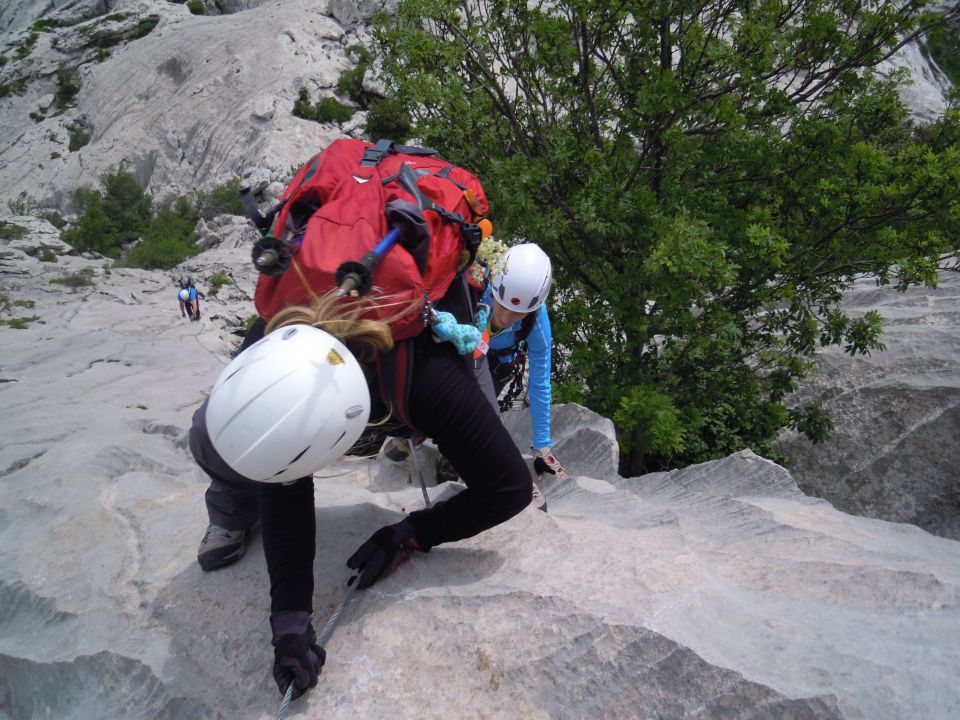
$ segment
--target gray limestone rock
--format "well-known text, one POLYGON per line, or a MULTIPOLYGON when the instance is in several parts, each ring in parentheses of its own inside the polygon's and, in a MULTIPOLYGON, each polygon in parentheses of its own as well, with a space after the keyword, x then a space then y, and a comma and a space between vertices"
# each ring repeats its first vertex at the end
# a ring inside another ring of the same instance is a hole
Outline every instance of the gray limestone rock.
POLYGON ((184 7, 162 0, 143 0, 129 4, 133 13, 113 21, 116 14, 42 34, 29 58, 6 66, 3 71, 27 78, 22 98, 0 102, 0 123, 6 128, 0 149, 0 200, 12 187, 47 206, 65 207, 74 188, 93 185, 104 172, 117 166, 129 169, 162 203, 197 189, 206 189, 255 165, 269 170, 268 182, 284 179, 290 169, 344 133, 339 128, 293 117, 292 106, 300 87, 329 95, 341 73, 354 65, 347 57, 344 28, 328 13, 327 3, 310 0, 273 1, 241 12, 216 16, 192 16, 184 7), (30 115, 56 87, 56 72, 65 61, 78 68, 79 89, 72 108, 39 121, 30 115), (117 33, 125 39, 94 58, 97 33, 117 33), (143 37, 127 36, 148 15, 159 22, 143 37), (89 138, 84 146, 67 148, 80 128, 89 138))
POLYGON ((845 297, 844 304, 854 316, 876 307, 884 318, 886 351, 853 358, 834 347, 816 354, 817 373, 794 398, 797 402, 820 401, 833 416, 837 429, 823 444, 812 445, 794 432, 784 433, 779 446, 788 454, 793 475, 805 491, 827 499, 843 511, 899 522, 908 522, 945 537, 960 539, 960 467, 949 454, 960 436, 960 275, 950 272, 941 274, 938 288, 914 288, 904 293, 877 287, 871 280, 860 281, 845 297))

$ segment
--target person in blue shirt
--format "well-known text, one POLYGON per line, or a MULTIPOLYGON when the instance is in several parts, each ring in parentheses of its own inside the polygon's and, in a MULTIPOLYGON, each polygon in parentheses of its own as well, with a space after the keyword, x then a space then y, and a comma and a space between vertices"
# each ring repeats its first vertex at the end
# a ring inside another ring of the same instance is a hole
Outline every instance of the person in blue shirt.
MULTIPOLYGON (((482 292, 479 306, 487 308, 488 320, 483 339, 472 360, 474 374, 488 401, 499 412, 510 404, 498 400, 504 388, 516 377, 521 385, 524 370, 528 369, 528 397, 533 433, 531 449, 535 457, 534 465, 538 480, 542 483, 544 472, 564 478, 565 470, 552 451, 551 420, 552 387, 551 382, 551 363, 552 339, 550 321, 545 301, 552 282, 552 268, 549 256, 536 244, 523 244, 509 248, 502 258, 503 271, 495 275, 482 292)), ((409 454, 408 440, 393 437, 385 446, 386 457, 396 462, 405 460, 409 454)), ((457 475, 446 459, 442 457, 437 468, 437 481, 455 480, 457 475)), ((532 506, 546 511, 546 501, 539 487, 534 483, 532 506)), ((414 436, 417 446, 425 438, 414 436)))
POLYGON ((200 321, 199 298, 205 298, 205 295, 194 286, 192 279, 188 277, 186 282, 189 295, 188 303, 191 320, 200 321))
MULTIPOLYGON (((533 436, 531 448, 534 452, 536 471, 542 481, 544 471, 562 478, 566 473, 552 451, 551 422, 552 387, 551 382, 551 361, 552 339, 549 317, 545 302, 552 282, 551 260, 539 246, 531 243, 510 247, 502 259, 503 271, 494 276, 482 295, 481 304, 489 308, 488 347, 480 350, 485 353, 494 398, 498 398, 505 387, 523 367, 521 363, 526 359, 529 378, 527 396, 529 402, 533 436)), ((482 372, 477 375, 482 385, 487 385, 482 372)))
POLYGON ((177 293, 179 307, 183 318, 189 317, 193 319, 193 312, 192 305, 189 301, 189 289, 186 287, 181 287, 177 293))

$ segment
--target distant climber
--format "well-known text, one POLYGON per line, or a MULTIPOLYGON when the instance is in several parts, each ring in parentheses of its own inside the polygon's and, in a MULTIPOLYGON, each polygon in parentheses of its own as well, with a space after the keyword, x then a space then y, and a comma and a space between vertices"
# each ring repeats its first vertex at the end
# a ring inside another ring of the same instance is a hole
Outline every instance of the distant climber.
POLYGON ((200 321, 199 297, 205 299, 205 295, 194 286, 192 279, 188 277, 186 282, 188 286, 188 301, 191 311, 191 320, 200 321))
POLYGON ((180 288, 177 293, 179 308, 183 318, 187 318, 188 316, 193 320, 193 307, 190 301, 190 293, 188 288, 180 288))

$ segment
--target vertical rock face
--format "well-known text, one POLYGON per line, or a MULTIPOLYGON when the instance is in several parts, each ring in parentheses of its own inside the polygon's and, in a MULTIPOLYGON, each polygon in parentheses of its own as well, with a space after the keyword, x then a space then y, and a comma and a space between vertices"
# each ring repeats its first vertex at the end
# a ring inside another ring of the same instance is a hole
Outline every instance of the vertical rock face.
MULTIPOLYGON (((295 118, 291 112, 300 87, 308 89, 314 99, 332 94, 341 73, 352 67, 345 48, 358 41, 362 28, 347 31, 324 2, 301 0, 233 5, 234 14, 192 16, 185 6, 161 0, 144 0, 112 6, 109 12, 78 23, 61 13, 49 17, 55 23, 28 42, 29 32, 11 27, 0 39, 11 45, 27 43, 21 57, 13 52, 0 74, 19 88, 19 94, 0 100, 0 122, 7 130, 0 142, 0 187, 4 196, 20 195, 47 205, 64 207, 73 188, 94 184, 106 170, 119 166, 129 167, 160 201, 261 169, 274 181, 344 132, 342 127, 295 118), (60 87, 59 70, 75 67, 78 90, 62 107, 52 107, 60 87)), ((40 2, 19 5, 22 17, 44 15, 40 2)), ((341 8, 345 23, 355 24, 366 15, 354 8, 353 15, 341 8)), ((88 15, 98 8, 84 6, 88 15)))
POLYGON ((854 315, 876 307, 884 317, 886 350, 855 359, 834 348, 817 355, 818 376, 811 378, 797 400, 821 400, 837 425, 832 437, 820 445, 812 445, 794 433, 785 433, 780 446, 791 458, 791 470, 803 490, 827 499, 843 511, 899 522, 907 522, 944 537, 960 539, 960 465, 953 456, 960 429, 960 277, 955 273, 943 273, 938 288, 914 288, 903 294, 862 281, 846 295, 844 304, 854 315))
MULTIPOLYGON (((616 475, 617 451, 610 421, 572 404, 554 409, 555 440, 570 475, 543 481, 550 513, 529 510, 477 537, 418 554, 388 579, 352 597, 327 643, 328 660, 317 689, 293 706, 305 717, 584 718, 915 718, 951 720, 959 715, 960 545, 909 526, 850 516, 802 493, 786 470, 745 450, 721 461, 627 480, 616 475)), ((11 717, 90 718, 120 707, 131 718, 273 718, 280 698, 270 675, 267 575, 258 536, 239 564, 204 575, 194 557, 205 526, 204 478, 184 448, 190 418, 238 343, 233 331, 249 313, 253 279, 246 252, 226 242, 166 274, 118 268, 50 242, 46 224, 35 223, 21 239, 0 245, 0 404, 0 672, 0 708, 11 717), (235 279, 202 302, 200 323, 180 318, 175 279, 190 273, 204 292, 214 271, 235 279), (56 262, 40 261, 43 248, 56 256, 56 262), (77 275, 89 282, 62 284, 77 275), (23 330, 5 323, 20 317, 23 330)), ((350 459, 329 467, 315 479, 317 535, 315 622, 322 624, 341 600, 349 574, 344 559, 377 528, 424 504, 413 463, 350 459)), ((529 415, 516 411, 505 417, 519 447, 529 447, 529 415)), ((428 488, 434 503, 464 490, 459 482, 428 488)), ((230 226, 215 219, 210 225, 226 235, 230 226)))

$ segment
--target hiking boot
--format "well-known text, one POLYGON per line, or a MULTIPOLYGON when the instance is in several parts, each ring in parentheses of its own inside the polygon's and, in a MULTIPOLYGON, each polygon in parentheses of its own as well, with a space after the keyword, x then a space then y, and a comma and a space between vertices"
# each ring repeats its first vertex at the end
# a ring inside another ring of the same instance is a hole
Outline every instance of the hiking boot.
POLYGON ((200 566, 204 571, 209 571, 229 565, 239 560, 244 556, 246 540, 251 530, 229 530, 210 523, 198 549, 197 559, 200 566))
POLYGON ((531 507, 547 513, 547 502, 545 497, 538 485, 534 482, 531 502, 529 507, 531 507))
POLYGON ((436 480, 437 484, 448 482, 454 482, 459 480, 459 476, 450 461, 444 457, 441 457, 436 470, 436 480))
POLYGON ((384 455, 390 460, 394 462, 403 462, 410 454, 409 442, 406 438, 392 437, 389 442, 384 455))

